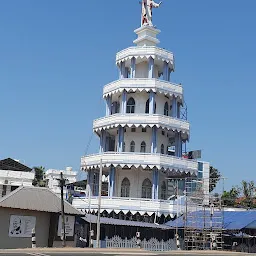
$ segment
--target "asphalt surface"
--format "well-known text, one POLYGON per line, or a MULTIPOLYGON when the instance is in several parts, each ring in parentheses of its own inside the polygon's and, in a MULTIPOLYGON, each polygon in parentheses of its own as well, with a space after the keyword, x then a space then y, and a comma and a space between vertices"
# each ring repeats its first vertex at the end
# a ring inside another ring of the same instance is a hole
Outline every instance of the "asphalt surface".
MULTIPOLYGON (((143 256, 155 256, 159 255, 160 256, 185 255, 189 256, 202 255, 216 255, 220 256, 239 255, 248 255, 248 254, 240 253, 230 253, 232 252, 216 253, 214 254, 201 251, 196 253, 192 253, 183 251, 178 253, 179 254, 170 252, 168 253, 147 252, 116 252, 118 251, 110 252, 112 251, 104 252, 94 252, 96 253, 90 252, 65 252, 61 251, 51 252, 44 251, 46 252, 13 252, 3 251, 5 252, 0 252, 0 256, 52 256, 101 256, 105 255, 114 256, 121 256, 119 255, 126 256, 134 255, 143 256)), ((256 255, 254 254, 249 254, 250 255, 256 255)))

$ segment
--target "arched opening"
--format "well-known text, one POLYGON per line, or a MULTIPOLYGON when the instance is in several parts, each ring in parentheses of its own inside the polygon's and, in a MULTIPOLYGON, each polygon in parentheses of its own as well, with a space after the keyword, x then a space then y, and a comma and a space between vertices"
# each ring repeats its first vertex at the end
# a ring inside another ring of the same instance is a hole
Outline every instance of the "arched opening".
POLYGON ((168 116, 169 114, 169 106, 167 101, 164 106, 164 115, 168 116))
POLYGON ((121 197, 129 197, 130 195, 130 182, 128 178, 124 178, 122 181, 121 186, 121 197))
POLYGON ((143 153, 147 152, 146 151, 146 144, 144 140, 141 144, 140 152, 143 153))
POLYGON ((130 144, 130 152, 135 152, 135 142, 133 140, 130 144))
POLYGON ((166 187, 166 183, 167 182, 163 181, 161 187, 161 198, 162 200, 166 200, 167 196, 166 197, 167 193, 166 195, 167 190, 166 187))
POLYGON ((152 184, 151 182, 148 178, 144 180, 142 184, 142 198, 152 198, 152 184))
POLYGON ((164 154, 164 144, 162 144, 161 147, 161 154, 164 154))
POLYGON ((134 98, 131 97, 131 99, 130 97, 127 103, 127 106, 126 113, 135 113, 135 102, 134 98))

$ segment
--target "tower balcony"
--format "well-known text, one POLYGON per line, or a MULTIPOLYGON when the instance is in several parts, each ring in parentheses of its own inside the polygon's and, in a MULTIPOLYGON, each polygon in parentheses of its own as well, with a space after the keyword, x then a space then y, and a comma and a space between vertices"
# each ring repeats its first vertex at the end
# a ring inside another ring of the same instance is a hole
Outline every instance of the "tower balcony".
POLYGON ((139 78, 130 78, 126 79, 121 79, 108 84, 104 87, 103 92, 103 97, 105 98, 114 94, 120 94, 125 90, 128 92, 134 92, 138 91, 143 92, 141 91, 151 92, 149 91, 157 92, 166 96, 174 97, 179 98, 183 101, 183 87, 180 85, 157 79, 139 78))
POLYGON ((173 174, 173 172, 186 173, 190 173, 191 175, 196 174, 198 169, 198 165, 197 161, 176 157, 168 155, 164 155, 155 153, 147 153, 125 152, 106 152, 104 153, 85 156, 81 158, 81 169, 88 169, 99 168, 101 161, 103 168, 113 166, 115 167, 120 166, 121 168, 126 167, 130 168, 135 166, 136 168, 140 167, 144 169, 151 168, 149 169, 157 168, 158 170, 162 170, 167 173, 173 174))
POLYGON ((189 137, 190 126, 188 122, 180 119, 158 114, 146 114, 140 113, 142 114, 116 114, 97 119, 93 123, 93 129, 96 133, 101 130, 104 130, 121 126, 124 127, 144 127, 142 128, 151 127, 155 127, 175 131, 184 133, 189 137))
MULTIPOLYGON (((113 210, 117 214, 121 212, 125 214, 131 212, 134 216, 137 212, 142 215, 147 214, 150 216, 155 213, 159 216, 163 215, 167 216, 169 215, 173 218, 177 214, 177 210, 179 210, 178 216, 184 211, 184 207, 182 204, 181 199, 178 199, 179 203, 179 209, 177 209, 177 200, 156 200, 141 198, 119 197, 114 197, 110 198, 106 196, 101 196, 101 212, 106 211, 110 214, 113 210)), ((98 197, 74 197, 72 203, 72 205, 83 212, 85 211, 98 212, 98 197)))
POLYGON ((131 58, 135 58, 137 64, 144 61, 149 59, 150 57, 154 59, 155 60, 155 64, 161 67, 163 64, 163 62, 166 62, 171 70, 174 70, 174 58, 173 53, 164 49, 154 46, 146 46, 148 47, 142 46, 133 46, 135 47, 130 47, 125 49, 121 51, 116 54, 116 64, 119 65, 120 63, 126 61, 127 65, 131 65, 131 58))

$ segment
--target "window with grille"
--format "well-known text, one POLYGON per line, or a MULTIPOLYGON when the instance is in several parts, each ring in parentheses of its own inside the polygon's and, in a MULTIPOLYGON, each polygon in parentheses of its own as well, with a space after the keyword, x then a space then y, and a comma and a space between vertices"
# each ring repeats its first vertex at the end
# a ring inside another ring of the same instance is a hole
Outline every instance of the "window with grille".
POLYGON ((145 179, 142 184, 142 198, 152 198, 152 184, 150 180, 149 179, 145 179))
POLYGON ((130 152, 135 152, 135 142, 133 140, 130 144, 130 152))
POLYGON ((135 101, 132 97, 130 98, 129 99, 127 103, 127 106, 126 113, 135 113, 135 101))
POLYGON ((124 178, 121 184, 121 197, 129 197, 130 195, 130 182, 128 178, 124 178))
POLYGON ((146 151, 146 143, 144 141, 141 143, 141 147, 140 152, 145 153, 146 151))

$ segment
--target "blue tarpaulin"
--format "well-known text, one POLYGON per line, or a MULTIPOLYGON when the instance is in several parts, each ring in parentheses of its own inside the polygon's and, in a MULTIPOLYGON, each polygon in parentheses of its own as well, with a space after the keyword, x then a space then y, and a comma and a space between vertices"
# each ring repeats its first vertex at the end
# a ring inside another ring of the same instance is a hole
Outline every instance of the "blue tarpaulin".
POLYGON ((187 227, 197 229, 210 228, 212 223, 213 229, 218 229, 222 227, 227 230, 240 230, 246 228, 255 228, 256 218, 256 211, 215 211, 213 216, 211 219, 210 211, 209 210, 205 211, 197 211, 189 213, 186 221, 184 215, 173 221, 166 222, 166 226, 182 228, 187 227))

